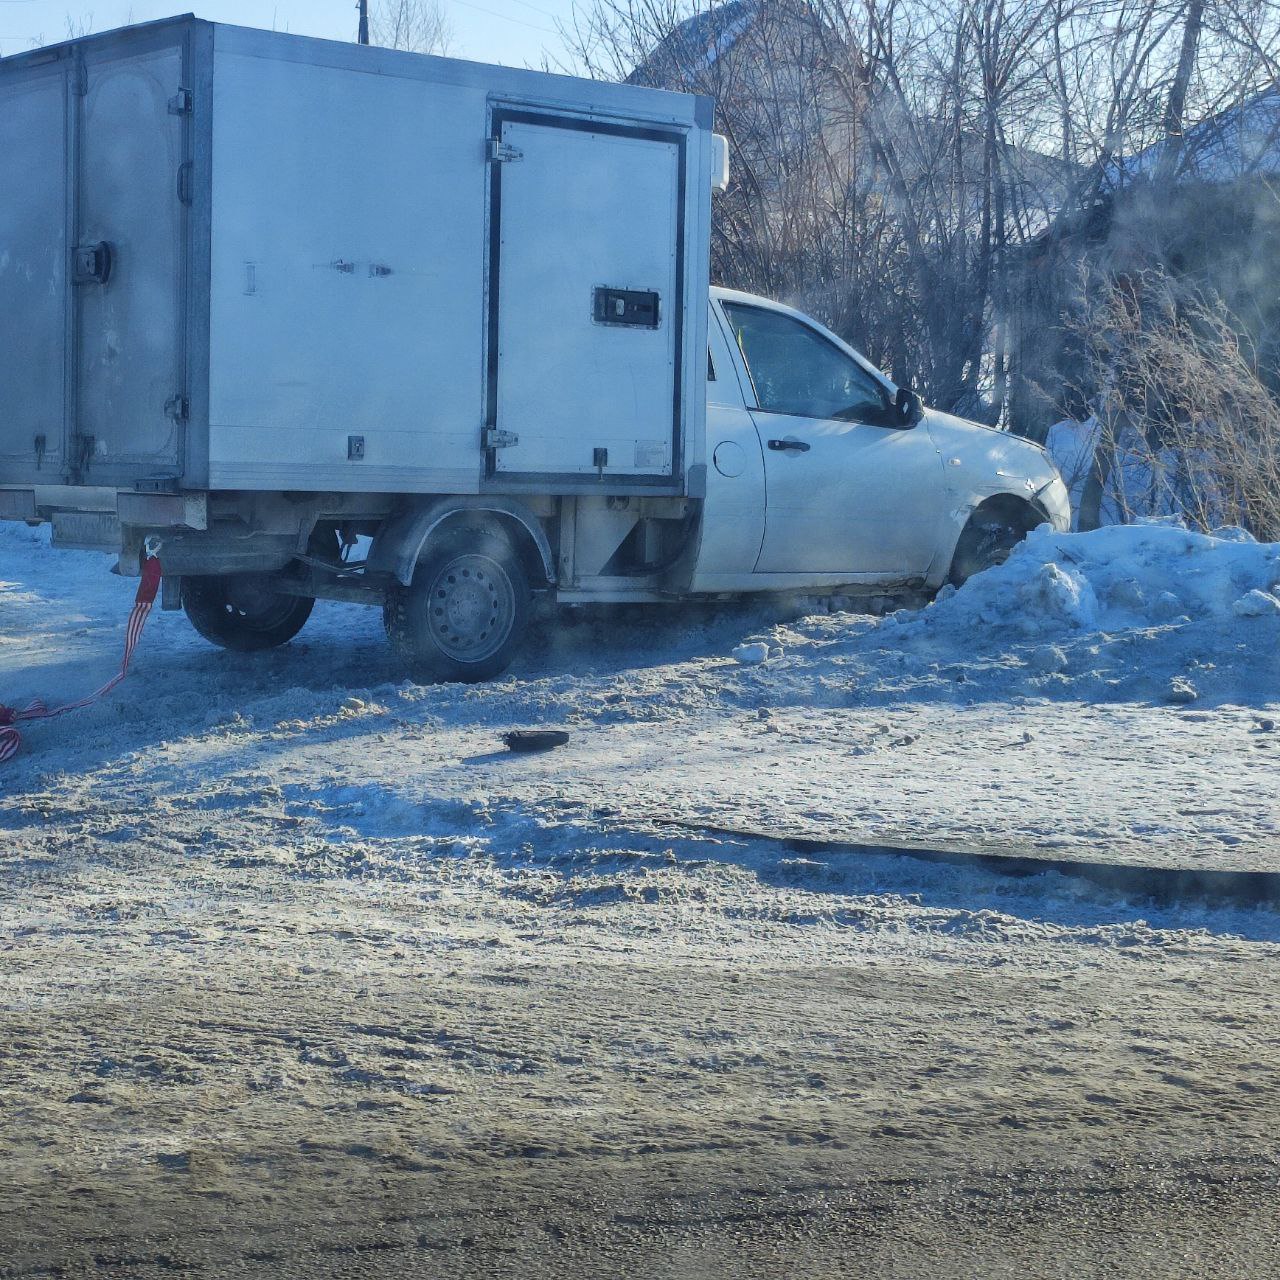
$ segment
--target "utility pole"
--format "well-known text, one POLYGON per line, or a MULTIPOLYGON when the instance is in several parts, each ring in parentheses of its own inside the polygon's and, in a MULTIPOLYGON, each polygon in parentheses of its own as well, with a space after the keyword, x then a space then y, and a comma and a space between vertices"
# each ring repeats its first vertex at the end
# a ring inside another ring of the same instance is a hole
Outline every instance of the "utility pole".
POLYGON ((359 13, 358 44, 369 45, 368 0, 358 0, 357 6, 359 13))

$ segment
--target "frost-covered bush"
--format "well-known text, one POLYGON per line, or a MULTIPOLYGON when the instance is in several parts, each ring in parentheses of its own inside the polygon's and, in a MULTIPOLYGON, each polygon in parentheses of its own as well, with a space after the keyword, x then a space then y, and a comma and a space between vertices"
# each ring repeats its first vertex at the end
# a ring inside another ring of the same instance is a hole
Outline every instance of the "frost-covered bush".
POLYGON ((1077 512, 1080 529, 1130 521, 1136 517, 1174 515, 1206 533, 1223 526, 1240 526, 1264 542, 1280 538, 1280 402, 1261 377, 1238 324, 1220 303, 1154 269, 1117 276, 1091 275, 1082 291, 1087 303, 1070 328, 1083 354, 1093 416, 1086 423, 1056 427, 1057 447, 1077 485, 1077 512))

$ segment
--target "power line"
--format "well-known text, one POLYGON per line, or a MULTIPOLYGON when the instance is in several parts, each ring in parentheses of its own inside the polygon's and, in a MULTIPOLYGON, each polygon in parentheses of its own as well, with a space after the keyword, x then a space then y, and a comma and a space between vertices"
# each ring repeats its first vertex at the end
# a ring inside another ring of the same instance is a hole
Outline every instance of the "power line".
POLYGON ((452 0, 452 2, 502 20, 545 33, 555 35, 560 34, 554 29, 513 17, 471 2, 471 0, 452 0))
POLYGON ((560 17, 556 13, 544 7, 530 2, 530 0, 513 0, 524 7, 543 14, 554 19, 560 17))

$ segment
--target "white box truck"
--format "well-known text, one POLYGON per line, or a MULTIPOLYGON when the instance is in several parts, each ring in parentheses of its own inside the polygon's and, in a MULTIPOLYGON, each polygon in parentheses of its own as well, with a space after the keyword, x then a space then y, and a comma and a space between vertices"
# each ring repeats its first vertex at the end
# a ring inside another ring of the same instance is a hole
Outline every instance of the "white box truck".
POLYGON ((182 607, 209 640, 240 650, 283 644, 304 624, 316 597, 381 604, 392 643, 422 678, 481 679, 504 668, 518 645, 535 594, 563 602, 656 601, 779 589, 925 590, 992 559, 1035 523, 1067 519, 1061 480, 1038 448, 931 412, 812 320, 765 300, 708 289, 712 187, 726 179, 727 157, 706 98, 231 27, 182 17, 73 41, 0 60, 0 518, 51 522, 54 545, 116 550, 121 572, 136 573, 146 538, 159 540, 167 607, 182 607))

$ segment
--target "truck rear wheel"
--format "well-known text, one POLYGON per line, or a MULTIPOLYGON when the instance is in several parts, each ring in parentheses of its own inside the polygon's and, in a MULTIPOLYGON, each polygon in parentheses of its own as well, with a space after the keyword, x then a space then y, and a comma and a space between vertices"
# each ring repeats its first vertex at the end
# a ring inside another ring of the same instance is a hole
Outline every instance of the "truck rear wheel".
POLYGON ((238 652, 254 652, 276 647, 289 641, 302 629, 314 607, 314 599, 284 594, 276 589, 269 575, 244 574, 231 576, 183 577, 182 604, 188 618, 198 633, 214 644, 238 652))
POLYGON ((524 637, 529 617, 530 583, 518 556, 507 540, 493 531, 472 529, 448 533, 429 542, 408 587, 393 587, 384 610, 384 623, 394 651, 407 666, 413 679, 423 682, 478 682, 500 675, 511 663, 524 637))

